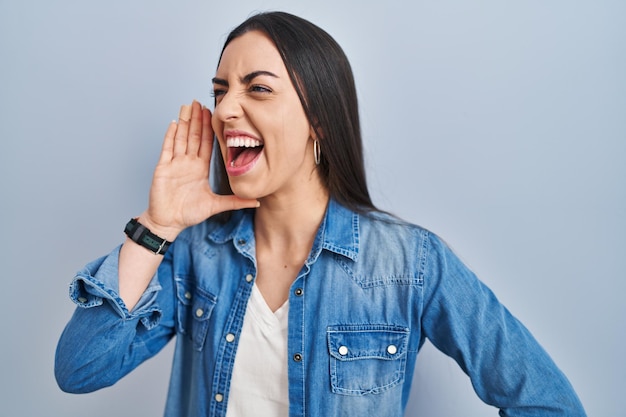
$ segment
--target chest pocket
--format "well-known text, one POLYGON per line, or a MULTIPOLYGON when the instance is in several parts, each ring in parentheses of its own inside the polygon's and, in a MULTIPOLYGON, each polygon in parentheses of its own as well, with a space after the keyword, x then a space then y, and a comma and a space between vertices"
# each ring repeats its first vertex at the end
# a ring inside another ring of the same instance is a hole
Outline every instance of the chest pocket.
POLYGON ((403 382, 405 373, 409 329, 403 327, 386 325, 346 325, 342 326, 330 326, 327 330, 328 345, 330 356, 330 371, 332 392, 340 394, 360 396, 368 394, 379 394, 403 382))
POLYGON ((209 293, 196 286, 194 281, 184 279, 176 278, 177 300, 177 319, 178 331, 191 339, 194 349, 199 351, 203 349, 208 329, 210 317, 217 300, 216 296, 209 293))

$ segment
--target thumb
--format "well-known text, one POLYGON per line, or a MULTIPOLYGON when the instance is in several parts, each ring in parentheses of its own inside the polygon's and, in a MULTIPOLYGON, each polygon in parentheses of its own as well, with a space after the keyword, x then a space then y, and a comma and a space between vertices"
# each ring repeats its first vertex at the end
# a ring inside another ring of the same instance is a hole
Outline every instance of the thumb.
POLYGON ((234 195, 218 195, 214 203, 214 214, 220 213, 225 211, 229 211, 242 209, 249 208, 255 208, 260 206, 260 202, 255 199, 243 199, 234 195))

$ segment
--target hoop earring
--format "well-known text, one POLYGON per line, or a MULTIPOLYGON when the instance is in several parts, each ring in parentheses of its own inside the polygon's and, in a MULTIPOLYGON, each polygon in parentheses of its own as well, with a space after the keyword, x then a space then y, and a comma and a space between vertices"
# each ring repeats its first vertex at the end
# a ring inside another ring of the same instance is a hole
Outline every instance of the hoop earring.
POLYGON ((320 164, 321 156, 321 151, 318 138, 317 140, 316 138, 313 143, 314 159, 315 164, 318 165, 320 164))

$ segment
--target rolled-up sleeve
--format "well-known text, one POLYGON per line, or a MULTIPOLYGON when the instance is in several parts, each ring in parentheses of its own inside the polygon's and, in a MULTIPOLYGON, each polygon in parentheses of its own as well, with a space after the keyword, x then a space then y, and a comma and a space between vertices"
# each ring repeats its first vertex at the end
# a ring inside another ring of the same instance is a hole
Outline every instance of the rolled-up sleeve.
POLYGON ((154 276, 138 302, 132 311, 128 310, 119 295, 118 274, 119 255, 121 244, 108 255, 95 260, 86 265, 75 277, 70 284, 69 290, 71 299, 78 307, 89 308, 102 305, 106 301, 122 318, 127 320, 137 318, 148 328, 156 326, 160 320, 161 312, 154 304, 158 293, 162 288, 159 282, 158 273, 154 276))
POLYGON ((74 277, 70 284, 70 298, 77 306, 58 343, 55 360, 55 375, 58 384, 62 390, 75 393, 90 392, 113 384, 140 364, 158 352, 174 335, 173 300, 172 281, 170 277, 171 259, 167 255, 136 306, 130 312, 119 295, 118 274, 118 266, 120 247, 116 247, 111 253, 88 264, 74 277))

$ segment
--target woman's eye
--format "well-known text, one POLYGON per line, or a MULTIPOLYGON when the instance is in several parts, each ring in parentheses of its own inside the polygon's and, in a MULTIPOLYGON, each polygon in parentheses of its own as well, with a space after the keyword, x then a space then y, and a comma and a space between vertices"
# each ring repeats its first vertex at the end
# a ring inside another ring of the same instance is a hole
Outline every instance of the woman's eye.
POLYGON ((224 89, 214 89, 211 93, 211 95, 214 99, 215 104, 217 104, 222 101, 223 96, 226 94, 226 90, 224 89))
POLYGON ((253 85, 250 87, 250 91, 254 93, 271 93, 272 91, 272 90, 264 86, 260 85, 253 85))

